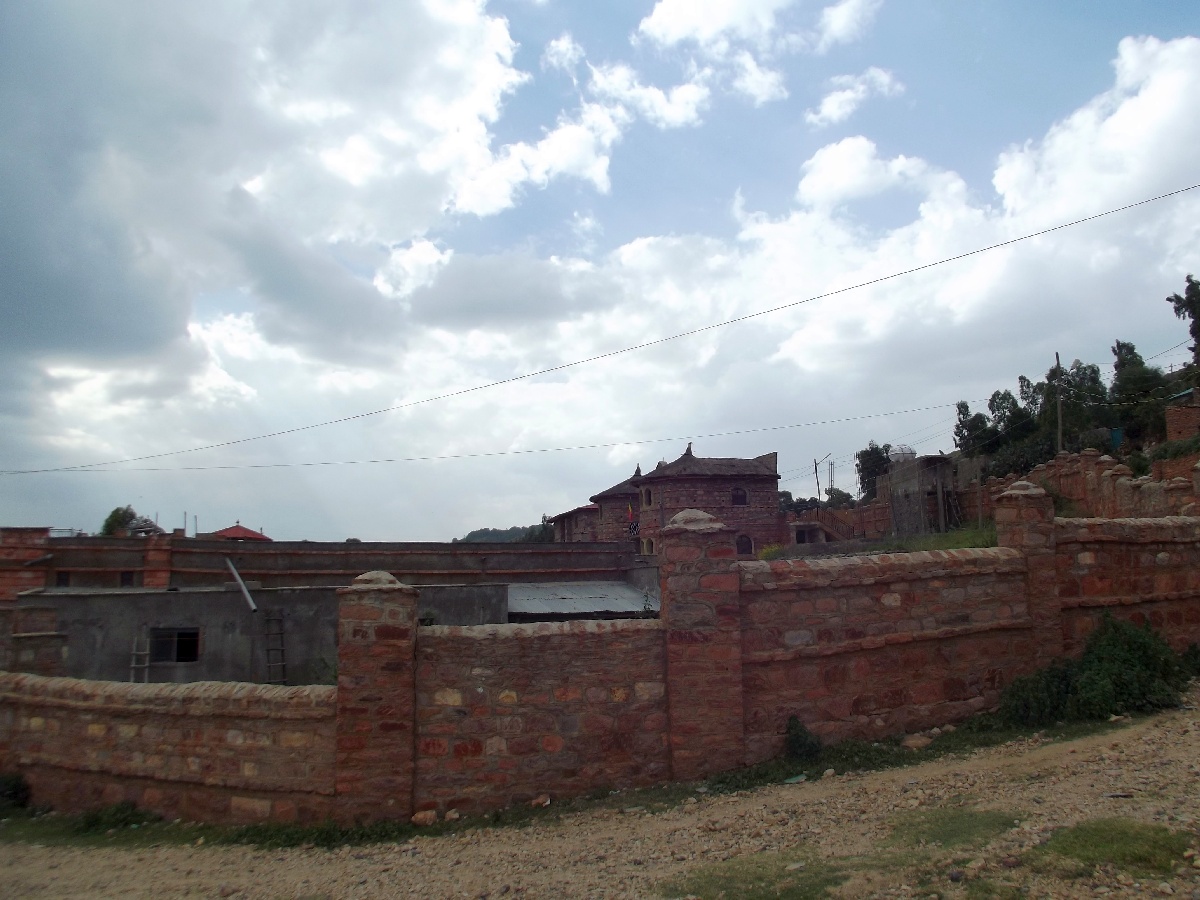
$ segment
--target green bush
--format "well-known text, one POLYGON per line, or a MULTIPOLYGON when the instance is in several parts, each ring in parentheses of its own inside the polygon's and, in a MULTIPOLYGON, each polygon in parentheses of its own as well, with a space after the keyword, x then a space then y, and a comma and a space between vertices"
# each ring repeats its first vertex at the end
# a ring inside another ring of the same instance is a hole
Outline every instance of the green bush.
POLYGON ((1175 706, 1188 679, 1200 666, 1200 648, 1180 657, 1153 631, 1107 615, 1090 637, 1082 656, 1078 661, 1056 661, 1045 669, 1013 681, 1002 694, 998 717, 1013 725, 1038 727, 1064 721, 1087 721, 1133 712, 1146 712, 1175 706))
POLYGON ((795 716, 791 716, 787 723, 785 735, 785 755, 788 760, 808 764, 816 762, 820 757, 822 746, 820 738, 810 732, 802 722, 795 716))
POLYGON ((19 773, 0 774, 0 814, 28 807, 31 796, 31 789, 24 776, 19 773))

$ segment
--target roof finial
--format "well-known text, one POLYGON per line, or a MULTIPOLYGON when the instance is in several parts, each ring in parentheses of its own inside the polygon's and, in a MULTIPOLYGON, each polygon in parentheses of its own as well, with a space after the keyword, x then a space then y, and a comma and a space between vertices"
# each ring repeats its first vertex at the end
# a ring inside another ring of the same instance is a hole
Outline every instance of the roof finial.
POLYGON ((686 456, 693 456, 692 448, 692 444, 693 443, 689 442, 685 451, 683 455, 686 456))
POLYGON ((635 469, 634 477, 640 477, 642 474, 640 466, 640 462, 635 469))

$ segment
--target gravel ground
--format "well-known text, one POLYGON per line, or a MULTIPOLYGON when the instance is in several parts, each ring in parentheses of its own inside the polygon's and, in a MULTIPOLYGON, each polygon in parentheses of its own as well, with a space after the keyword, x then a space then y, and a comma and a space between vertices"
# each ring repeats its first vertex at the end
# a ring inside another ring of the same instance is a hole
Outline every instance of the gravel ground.
MULTIPOLYGON (((1073 881, 1017 862, 1022 852, 1040 843, 1054 828, 1096 818, 1119 816, 1196 831, 1200 810, 1200 690, 1193 687, 1186 707, 1114 732, 1070 742, 1025 741, 907 769, 827 778, 815 783, 773 786, 726 796, 699 794, 667 812, 649 813, 633 808, 573 813, 524 828, 482 829, 394 844, 324 850, 308 849, 268 851, 237 847, 162 847, 123 850, 0 844, 0 894, 11 898, 140 897, 331 898, 635 898, 660 896, 656 883, 714 862, 766 851, 798 852, 827 860, 878 851, 898 814, 972 798, 978 808, 1022 810, 1020 825, 971 855, 964 884, 934 883, 935 897, 964 896, 965 884, 985 878, 1016 885, 1032 897, 1177 896, 1200 898, 1200 865, 1182 864, 1171 877, 1133 884, 1130 876, 1107 867, 1073 881)), ((917 888, 913 871, 883 869, 858 875, 835 892, 846 897, 931 896, 930 884, 917 888)))

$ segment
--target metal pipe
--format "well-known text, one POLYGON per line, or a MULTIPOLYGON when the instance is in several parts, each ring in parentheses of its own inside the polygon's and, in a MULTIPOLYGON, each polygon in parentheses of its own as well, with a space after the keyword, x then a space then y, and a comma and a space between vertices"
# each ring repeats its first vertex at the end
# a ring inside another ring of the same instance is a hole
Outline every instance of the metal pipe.
POLYGON ((247 587, 233 563, 228 557, 225 557, 226 564, 232 574, 252 612, 257 612, 258 608, 253 600, 247 587))

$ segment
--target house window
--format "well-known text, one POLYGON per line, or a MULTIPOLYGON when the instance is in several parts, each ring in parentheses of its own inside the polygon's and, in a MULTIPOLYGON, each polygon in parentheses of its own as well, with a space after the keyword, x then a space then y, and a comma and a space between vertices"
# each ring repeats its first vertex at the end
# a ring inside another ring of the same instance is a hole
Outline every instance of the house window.
POLYGON ((649 488, 644 491, 644 503, 649 507, 652 503, 652 492, 649 488))
POLYGON ((655 551, 654 548, 654 541, 651 539, 643 539, 641 543, 642 545, 642 555, 653 555, 655 551))
POLYGON ((134 587, 134 572, 130 571, 121 571, 119 574, 119 582, 121 587, 134 587))
POLYGON ((752 539, 748 536, 744 535, 739 535, 736 540, 736 551, 738 555, 753 555, 754 552, 752 539))
POLYGON ((801 544, 807 543, 807 530, 803 528, 797 528, 795 533, 796 543, 801 544))
POLYGON ((70 587, 70 573, 65 571, 57 571, 55 578, 55 583, 56 587, 70 587))
POLYGON ((748 498, 746 490, 741 488, 734 488, 731 493, 731 501, 733 506, 743 506, 748 505, 748 498))
POLYGON ((153 628, 150 634, 150 663, 178 663, 195 662, 199 661, 200 641, 200 628, 153 628))

